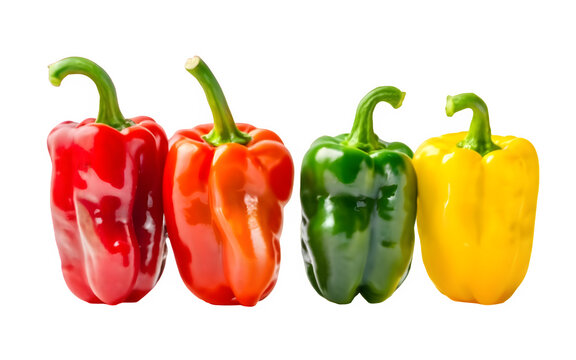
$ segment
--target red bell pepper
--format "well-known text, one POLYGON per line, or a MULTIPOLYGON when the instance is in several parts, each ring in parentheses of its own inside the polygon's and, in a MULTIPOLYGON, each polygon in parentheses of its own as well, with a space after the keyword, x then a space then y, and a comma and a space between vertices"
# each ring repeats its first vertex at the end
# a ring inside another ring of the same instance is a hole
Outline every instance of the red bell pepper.
POLYGON ((282 211, 291 194, 294 168, 289 152, 275 133, 245 124, 235 124, 220 86, 207 66, 200 58, 196 57, 186 62, 186 69, 197 78, 205 92, 214 117, 214 124, 201 125, 189 130, 178 131, 170 140, 170 147, 166 163, 164 181, 164 205, 168 233, 182 279, 190 290, 201 299, 213 304, 237 304, 252 306, 268 295, 276 283, 280 260, 280 248, 279 241, 282 225, 282 211))
POLYGON ((56 240, 61 259, 64 278, 71 291, 78 297, 87 302, 112 304, 137 301, 151 290, 161 275, 166 256, 166 246, 163 228, 162 175, 167 149, 167 138, 162 128, 149 117, 124 118, 120 111, 114 86, 110 78, 102 68, 87 59, 70 57, 49 66, 50 80, 57 87, 68 74, 83 74, 94 80, 100 95, 99 117, 87 119, 80 123, 68 121, 56 126, 48 136, 48 148, 52 161, 51 209, 56 240))

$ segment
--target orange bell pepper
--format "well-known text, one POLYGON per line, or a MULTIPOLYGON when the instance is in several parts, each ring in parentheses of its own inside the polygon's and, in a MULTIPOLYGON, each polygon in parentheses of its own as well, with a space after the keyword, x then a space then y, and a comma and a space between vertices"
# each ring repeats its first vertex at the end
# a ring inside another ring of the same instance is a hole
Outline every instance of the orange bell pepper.
POLYGON ((201 125, 192 129, 179 131, 171 138, 164 176, 164 205, 168 233, 182 279, 190 290, 201 299, 213 304, 237 304, 252 306, 268 295, 276 283, 280 260, 279 238, 281 233, 283 207, 289 199, 292 189, 294 168, 291 156, 279 137, 271 131, 256 128, 246 124, 235 124, 221 89, 210 70, 200 58, 196 57, 186 62, 186 69, 197 78, 204 89, 214 117, 214 124, 201 125))

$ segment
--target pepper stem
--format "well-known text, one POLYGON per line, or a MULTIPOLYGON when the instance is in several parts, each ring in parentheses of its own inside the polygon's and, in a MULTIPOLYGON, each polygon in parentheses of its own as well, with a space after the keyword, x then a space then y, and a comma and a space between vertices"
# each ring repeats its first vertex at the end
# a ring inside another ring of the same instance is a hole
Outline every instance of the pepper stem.
POLYGON ((186 70, 198 80, 205 93, 213 115, 214 123, 214 127, 208 134, 203 136, 204 140, 213 146, 219 146, 226 143, 236 143, 245 145, 252 140, 251 136, 241 131, 237 128, 222 90, 214 75, 204 61, 200 57, 196 56, 187 60, 185 66, 186 70))
POLYGON ((458 147, 473 150, 483 156, 492 151, 501 149, 499 146, 492 142, 488 111, 487 106, 481 98, 472 93, 464 93, 457 95, 447 97, 446 110, 446 114, 450 117, 457 112, 469 108, 473 111, 473 115, 469 131, 465 139, 457 144, 458 147))
POLYGON ((373 113, 375 108, 378 103, 383 101, 389 103, 395 109, 399 108, 402 104, 405 93, 395 87, 389 86, 382 86, 370 91, 359 103, 352 129, 345 142, 349 146, 356 147, 364 151, 370 151, 379 149, 383 147, 373 129, 373 113))
POLYGON ((64 78, 71 74, 81 74, 87 76, 96 84, 100 97, 100 102, 98 115, 95 122, 108 125, 120 131, 135 124, 132 121, 124 118, 119 108, 116 91, 113 83, 108 74, 99 66, 95 63, 87 59, 80 57, 69 57, 49 65, 49 78, 52 85, 59 86, 64 78))

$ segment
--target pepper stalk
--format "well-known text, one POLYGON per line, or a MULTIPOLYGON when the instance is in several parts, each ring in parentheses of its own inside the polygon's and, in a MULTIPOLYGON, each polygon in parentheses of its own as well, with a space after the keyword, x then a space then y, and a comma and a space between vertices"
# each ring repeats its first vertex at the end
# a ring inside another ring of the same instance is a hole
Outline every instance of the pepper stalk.
POLYGON ((491 131, 487 106, 483 100, 473 93, 465 93, 457 95, 447 97, 446 110, 447 116, 452 117, 455 113, 468 108, 473 111, 473 115, 469 131, 465 139, 456 145, 460 148, 474 150, 482 156, 486 156, 489 152, 502 149, 491 140, 491 131))
POLYGON ((396 109, 402 105, 405 93, 395 87, 389 86, 382 86, 370 91, 359 103, 352 129, 345 142, 348 146, 356 147, 367 152, 380 149, 384 147, 379 141, 378 136, 374 133, 373 124, 373 113, 377 104, 381 102, 386 102, 396 109))
POLYGON ((80 57, 69 57, 49 65, 49 78, 52 85, 59 87, 64 78, 71 74, 81 74, 90 78, 95 84, 98 90, 100 97, 99 111, 95 122, 108 125, 119 131, 134 125, 134 122, 129 119, 124 118, 120 110, 115 87, 109 75, 98 65, 90 60, 80 57))
POLYGON ((186 70, 198 80, 204 91, 213 115, 214 123, 214 128, 207 134, 202 137, 208 143, 216 147, 226 143, 236 143, 244 145, 248 144, 253 138, 249 135, 239 130, 234 121, 222 89, 211 71, 204 61, 200 57, 196 56, 187 60, 185 66, 186 70))

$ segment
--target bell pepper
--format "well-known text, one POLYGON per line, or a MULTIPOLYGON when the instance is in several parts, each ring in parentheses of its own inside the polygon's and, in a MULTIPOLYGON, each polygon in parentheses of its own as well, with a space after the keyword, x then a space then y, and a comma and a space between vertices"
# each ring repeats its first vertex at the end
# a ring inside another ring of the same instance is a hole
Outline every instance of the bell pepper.
POLYGON ((469 131, 445 135, 425 141, 415 153, 414 163, 418 176, 419 195, 418 224, 423 260, 428 274, 440 292, 457 301, 485 304, 496 304, 506 301, 521 283, 528 269, 534 232, 539 170, 536 151, 529 141, 511 136, 491 136, 487 105, 476 94, 466 93, 447 97, 446 112, 448 116, 464 109, 472 109, 473 113, 469 131))
POLYGON ((414 227, 416 212, 417 182, 411 159, 412 151, 404 144, 397 142, 388 143, 378 138, 373 129, 373 110, 378 103, 384 101, 396 108, 401 106, 405 94, 394 87, 379 87, 367 94, 360 102, 351 132, 334 137, 322 136, 314 142, 304 157, 301 172, 302 232, 302 251, 307 275, 314 289, 327 300, 341 304, 350 303, 359 292, 370 303, 379 303, 391 296, 407 276, 411 263, 414 245, 414 227))
POLYGON ((87 302, 113 304, 138 301, 152 289, 160 277, 166 259, 166 247, 163 226, 162 185, 162 174, 168 144, 166 135, 160 126, 149 117, 124 118, 119 108, 115 88, 110 78, 103 69, 89 60, 72 56, 49 66, 50 82, 57 87, 68 74, 84 74, 94 81, 100 95, 100 105, 97 119, 89 118, 80 123, 66 121, 55 127, 48 136, 48 148, 52 162, 51 207, 55 236, 61 260, 64 278, 71 291, 78 297, 87 302))
POLYGON ((280 238, 283 208, 290 198, 293 181, 293 163, 289 152, 275 133, 245 124, 235 124, 222 90, 209 68, 198 56, 186 61, 186 70, 196 78, 204 90, 214 118, 214 123, 197 126, 191 129, 178 131, 171 139, 164 175, 164 201, 167 230, 181 277, 190 291, 206 302, 221 305, 239 304, 251 307, 268 295, 276 283, 280 261, 280 238))

